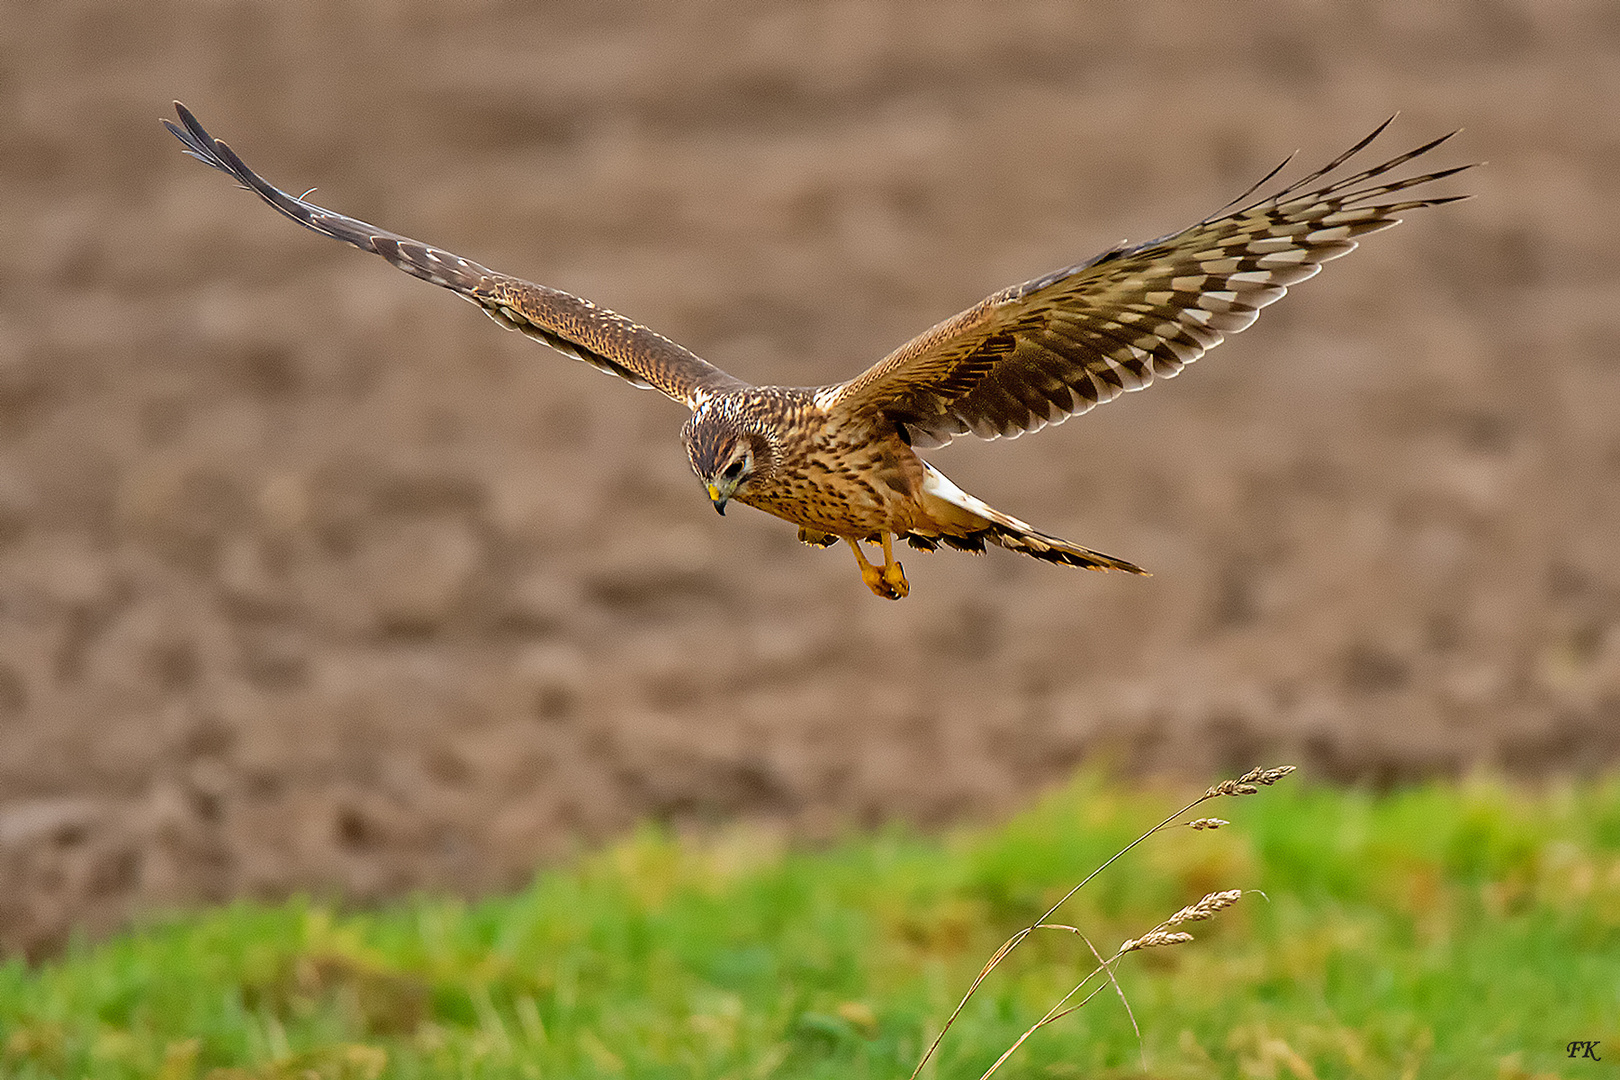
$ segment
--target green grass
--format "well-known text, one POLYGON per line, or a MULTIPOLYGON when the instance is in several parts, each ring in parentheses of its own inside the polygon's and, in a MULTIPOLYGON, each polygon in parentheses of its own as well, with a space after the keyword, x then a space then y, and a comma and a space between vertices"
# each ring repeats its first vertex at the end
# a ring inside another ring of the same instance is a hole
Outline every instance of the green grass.
MULTIPOLYGON (((801 853, 746 831, 688 841, 653 830, 541 875, 525 893, 470 905, 426 897, 375 911, 348 912, 305 899, 274 907, 244 905, 157 922, 38 967, 0 966, 0 1077, 639 1077, 904 1079, 986 958, 1087 872, 1182 801, 1182 791, 1136 790, 1085 778, 1005 826, 936 839, 895 830, 801 853)), ((1297 775, 1258 795, 1203 806, 1234 824, 1213 834, 1180 829, 1150 839, 1086 888, 1059 913, 1106 952, 1213 889, 1259 890, 1214 921, 1190 925, 1198 941, 1125 957, 1119 978, 1141 1024, 1150 1077, 1603 1077, 1620 1068, 1620 779, 1529 793, 1493 782, 1424 786, 1382 796, 1303 784, 1297 775), (1599 1039, 1603 1064, 1564 1056, 1572 1039, 1599 1039)), ((973 1080, 1093 964, 1078 938, 1038 933, 988 978, 924 1075, 973 1080)), ((1107 989, 1083 1010, 1034 1034, 999 1077, 1143 1076, 1137 1041, 1119 1000, 1107 989)))

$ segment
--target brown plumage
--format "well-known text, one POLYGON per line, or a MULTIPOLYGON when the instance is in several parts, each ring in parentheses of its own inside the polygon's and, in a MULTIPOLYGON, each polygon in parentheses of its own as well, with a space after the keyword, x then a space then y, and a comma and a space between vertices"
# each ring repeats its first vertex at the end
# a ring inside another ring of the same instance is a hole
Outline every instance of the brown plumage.
POLYGON ((636 385, 655 388, 693 410, 682 434, 691 463, 719 512, 733 499, 798 524, 800 539, 818 546, 847 541, 872 592, 896 600, 909 590, 891 546, 896 536, 925 551, 945 545, 980 552, 987 542, 1054 563, 1143 573, 1136 565, 1044 534, 961 491, 914 452, 969 433, 987 440, 1037 430, 1180 371, 1329 261, 1353 250, 1359 237, 1397 224, 1403 211, 1460 200, 1464 195, 1387 200, 1392 196, 1462 171, 1465 166, 1383 182, 1374 181, 1444 142, 1449 134, 1386 162, 1330 183, 1324 179, 1380 134, 1390 120, 1324 167, 1265 198, 1245 203, 1280 167, 1209 219, 1145 244, 1116 247, 1082 263, 999 292, 920 335, 850 381, 818 388, 752 387, 641 325, 575 296, 489 270, 469 260, 311 204, 268 184, 176 102, 180 125, 164 120, 191 156, 234 177, 281 213, 308 228, 380 255, 404 271, 447 288, 482 307, 495 320, 636 385), (858 544, 881 543, 885 563, 874 567, 858 544))

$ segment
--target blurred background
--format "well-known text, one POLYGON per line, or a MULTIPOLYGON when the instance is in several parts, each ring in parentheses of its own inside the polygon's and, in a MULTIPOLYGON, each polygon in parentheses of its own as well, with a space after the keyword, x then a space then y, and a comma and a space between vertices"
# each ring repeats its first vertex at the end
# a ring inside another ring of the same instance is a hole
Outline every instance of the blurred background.
POLYGON ((514 3, 8 0, 0 49, 0 917, 0 952, 39 954, 149 908, 311 889, 364 900, 412 888, 482 890, 518 883, 546 860, 652 818, 686 827, 750 817, 811 837, 896 818, 926 825, 1009 811, 1089 761, 1124 772, 1192 776, 1294 760, 1312 777, 1379 783, 1486 768, 1530 776, 1604 768, 1620 756, 1620 112, 1620 6, 1583 2, 888 2, 514 3), (1154 578, 1088 574, 1006 554, 906 553, 912 597, 888 604, 866 592, 846 551, 802 548, 789 525, 750 510, 715 518, 677 440, 683 410, 500 330, 467 303, 288 222, 190 159, 157 124, 177 96, 273 182, 329 206, 628 313, 750 381, 814 385, 848 377, 912 335, 1000 287, 1206 216, 1297 147, 1301 171, 1323 162, 1399 109, 1373 160, 1465 126, 1432 164, 1490 163, 1443 186, 1477 196, 1375 237, 1177 380, 1018 442, 962 442, 930 456, 965 488, 1041 528, 1147 565, 1154 578))

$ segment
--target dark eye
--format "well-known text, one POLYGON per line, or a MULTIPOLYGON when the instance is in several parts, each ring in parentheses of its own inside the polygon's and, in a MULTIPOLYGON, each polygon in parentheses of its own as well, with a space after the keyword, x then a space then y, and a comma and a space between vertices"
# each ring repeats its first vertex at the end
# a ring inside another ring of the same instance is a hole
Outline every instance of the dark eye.
POLYGON ((732 462, 724 471, 723 476, 729 480, 734 480, 741 476, 744 466, 744 462, 740 459, 732 462))

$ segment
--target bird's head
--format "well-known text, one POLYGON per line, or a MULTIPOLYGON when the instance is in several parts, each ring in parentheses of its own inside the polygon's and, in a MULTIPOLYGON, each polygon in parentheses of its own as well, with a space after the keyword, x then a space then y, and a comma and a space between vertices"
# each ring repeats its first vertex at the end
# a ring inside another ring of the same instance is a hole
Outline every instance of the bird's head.
POLYGON ((688 422, 682 434, 693 470, 703 484, 717 512, 723 514, 727 502, 739 493, 746 494, 748 486, 772 466, 774 458, 769 437, 722 410, 701 408, 688 422))

